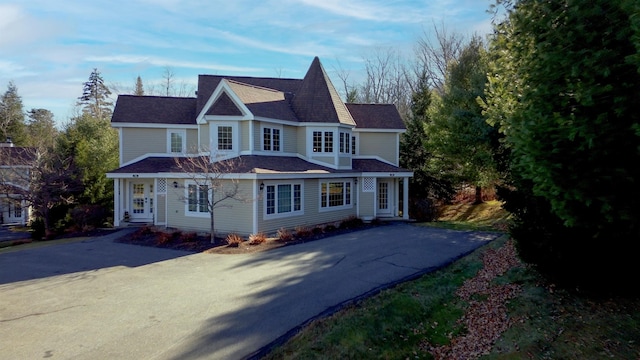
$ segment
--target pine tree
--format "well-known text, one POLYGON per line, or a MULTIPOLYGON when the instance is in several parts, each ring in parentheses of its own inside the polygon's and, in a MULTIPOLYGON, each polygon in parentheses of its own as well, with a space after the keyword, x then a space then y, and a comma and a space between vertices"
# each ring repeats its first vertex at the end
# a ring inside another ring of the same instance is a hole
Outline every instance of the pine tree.
POLYGON ((26 141, 25 121, 25 117, 23 109, 22 99, 18 94, 18 90, 13 81, 10 81, 7 87, 7 91, 0 97, 0 141, 5 141, 9 138, 15 145, 24 145, 26 141))
POLYGON ((103 120, 109 119, 112 113, 113 104, 109 98, 111 92, 105 84, 98 70, 95 67, 89 77, 88 81, 84 83, 83 94, 79 98, 78 105, 82 106, 83 113, 88 114, 98 119, 103 120))
POLYGON ((135 90, 134 91, 134 95, 141 96, 145 95, 144 94, 144 89, 141 77, 139 75, 136 80, 135 90))

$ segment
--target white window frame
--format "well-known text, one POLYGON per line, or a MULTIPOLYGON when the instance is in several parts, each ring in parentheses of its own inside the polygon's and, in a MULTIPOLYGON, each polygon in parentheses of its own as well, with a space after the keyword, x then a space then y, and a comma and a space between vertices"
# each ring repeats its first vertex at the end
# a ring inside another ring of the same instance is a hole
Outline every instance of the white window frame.
POLYGON ((173 154, 186 153, 186 141, 187 143, 186 134, 186 129, 167 129, 167 153, 173 154), (172 151, 172 144, 171 140, 172 134, 178 134, 181 136, 182 140, 182 148, 180 152, 176 152, 172 151))
POLYGON ((210 128, 211 150, 212 153, 225 154, 230 154, 238 152, 240 148, 239 139, 239 126, 237 122, 219 122, 210 122, 210 128), (218 133, 218 129, 221 127, 231 127, 232 135, 231 133, 232 148, 222 150, 218 149, 219 142, 218 133))
POLYGON ((347 155, 352 155, 352 136, 350 132, 345 131, 341 131, 337 134, 339 134, 338 143, 338 150, 339 154, 344 156, 347 155))
POLYGON ((278 125, 261 125, 260 130, 260 142, 262 151, 271 152, 283 152, 283 127, 278 125), (270 150, 265 150, 265 142, 264 135, 265 129, 268 129, 270 133, 270 150), (278 130, 279 134, 279 149, 274 151, 274 143, 273 130, 278 130))
POLYGON ((310 150, 312 154, 335 154, 339 149, 339 140, 337 141, 336 131, 332 129, 326 129, 316 128, 311 130, 309 134, 309 138, 310 150), (315 141, 314 137, 316 132, 320 132, 321 134, 320 148, 318 149, 314 146, 315 141), (330 132, 332 138, 331 147, 331 151, 325 151, 327 147, 327 136, 330 132))
POLYGON ((184 192, 185 212, 185 216, 192 217, 198 217, 209 218, 210 214, 208 205, 211 200, 212 194, 213 192, 209 184, 204 184, 194 181, 186 180, 184 186, 184 192), (196 186, 197 192, 196 191, 197 196, 196 200, 197 210, 192 212, 189 208, 189 186, 196 186), (208 198, 208 201, 206 205, 206 211, 200 211, 200 198, 199 196, 200 192, 199 190, 200 186, 207 186, 208 188, 207 194, 208 198))
POLYGON ((353 207, 354 197, 354 193, 355 189, 354 187, 353 180, 347 179, 329 179, 325 180, 321 180, 319 183, 318 193, 319 203, 319 212, 334 211, 354 208, 353 207), (332 183, 343 183, 343 194, 342 205, 331 206, 330 203, 331 200, 329 191, 327 191, 325 200, 323 198, 323 194, 322 190, 324 184, 329 189, 332 183), (325 205, 323 207, 323 200, 325 201, 325 205))
POLYGON ((302 181, 273 181, 271 182, 265 183, 263 198, 263 217, 265 220, 281 218, 304 215, 304 185, 302 181), (287 185, 291 186, 291 200, 290 198, 291 211, 278 213, 279 206, 279 200, 278 192, 279 186, 285 186, 287 185), (300 186, 300 209, 295 211, 295 187, 300 186), (274 213, 268 214, 268 203, 270 200, 274 201, 274 213), (274 191, 274 198, 272 199, 267 195, 272 187, 274 191))

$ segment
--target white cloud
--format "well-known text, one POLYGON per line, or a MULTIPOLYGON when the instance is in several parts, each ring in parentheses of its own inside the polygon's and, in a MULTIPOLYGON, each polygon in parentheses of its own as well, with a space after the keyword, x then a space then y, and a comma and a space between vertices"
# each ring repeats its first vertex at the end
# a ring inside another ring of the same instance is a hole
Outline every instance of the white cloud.
POLYGON ((298 0, 302 3, 308 6, 318 8, 337 15, 363 20, 382 22, 399 22, 403 23, 407 22, 412 23, 419 22, 422 20, 420 16, 421 10, 418 6, 411 6, 401 5, 396 2, 376 3, 372 1, 363 1, 325 0, 298 0))
POLYGON ((164 58, 136 55, 117 55, 115 56, 89 56, 84 59, 84 61, 91 62, 96 62, 116 64, 147 64, 159 67, 171 67, 197 69, 203 69, 217 71, 241 72, 248 73, 253 73, 261 71, 263 69, 252 67, 244 67, 229 65, 213 64, 209 62, 205 63, 175 60, 164 58))

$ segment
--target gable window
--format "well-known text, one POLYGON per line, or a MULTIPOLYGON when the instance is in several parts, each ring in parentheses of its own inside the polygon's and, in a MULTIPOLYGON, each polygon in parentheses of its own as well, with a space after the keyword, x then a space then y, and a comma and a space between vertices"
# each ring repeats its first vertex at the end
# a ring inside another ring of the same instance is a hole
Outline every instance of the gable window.
POLYGON ((334 140, 333 141, 334 136, 333 131, 313 131, 313 139, 312 137, 313 145, 313 152, 318 152, 331 153, 333 152, 334 140))
POLYGON ((218 126, 218 133, 217 137, 218 141, 218 150, 224 151, 228 151, 233 150, 233 130, 231 126, 218 126))
POLYGON ((186 150, 186 130, 175 130, 169 129, 167 133, 168 134, 167 138, 168 152, 171 153, 184 153, 186 150))
POLYGON ((324 181, 320 183, 320 205, 321 209, 342 209, 351 207, 351 181, 324 181))
POLYGON ((282 183, 280 184, 272 184, 265 186, 265 190, 266 194, 265 199, 265 218, 283 216, 298 215, 303 213, 302 208, 302 183, 282 183))
POLYGON ((264 127, 262 132, 263 134, 262 140, 263 150, 266 151, 280 151, 281 147, 281 128, 276 128, 264 127))
POLYGON ((206 185, 202 185, 191 183, 186 186, 186 200, 187 214, 194 215, 203 215, 209 213, 208 203, 209 197, 209 187, 206 185))

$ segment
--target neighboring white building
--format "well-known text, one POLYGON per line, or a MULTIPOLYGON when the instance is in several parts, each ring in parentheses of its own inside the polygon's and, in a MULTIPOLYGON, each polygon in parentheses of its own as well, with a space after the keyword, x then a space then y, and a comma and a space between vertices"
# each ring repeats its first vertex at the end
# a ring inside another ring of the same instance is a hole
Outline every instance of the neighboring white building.
POLYGON ((31 208, 27 200, 27 195, 29 194, 30 178, 30 171, 35 156, 35 152, 32 148, 16 147, 9 138, 6 142, 0 143, 0 224, 11 224, 28 225, 30 218, 31 208))

